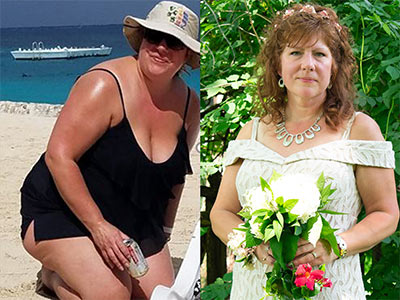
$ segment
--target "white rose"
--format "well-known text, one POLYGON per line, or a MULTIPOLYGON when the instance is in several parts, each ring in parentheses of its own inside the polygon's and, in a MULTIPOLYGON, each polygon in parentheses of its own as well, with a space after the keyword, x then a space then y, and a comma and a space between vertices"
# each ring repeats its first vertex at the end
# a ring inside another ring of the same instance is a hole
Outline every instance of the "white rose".
POLYGON ((262 190, 260 186, 255 188, 254 188, 247 191, 245 195, 246 203, 246 208, 247 206, 250 210, 250 214, 257 210, 262 209, 270 209, 270 207, 269 202, 270 204, 272 198, 270 192, 266 192, 262 190))
POLYGON ((319 240, 323 224, 322 221, 321 216, 319 216, 317 220, 313 225, 313 226, 310 230, 308 236, 308 241, 315 247, 318 240, 319 240))
POLYGON ((293 175, 285 175, 270 183, 270 186, 274 194, 275 199, 281 196, 283 197, 285 201, 292 199, 298 199, 297 204, 292 208, 291 213, 298 215, 298 220, 305 224, 310 217, 314 216, 320 204, 320 194, 316 184, 317 179, 306 174, 295 174, 293 175))

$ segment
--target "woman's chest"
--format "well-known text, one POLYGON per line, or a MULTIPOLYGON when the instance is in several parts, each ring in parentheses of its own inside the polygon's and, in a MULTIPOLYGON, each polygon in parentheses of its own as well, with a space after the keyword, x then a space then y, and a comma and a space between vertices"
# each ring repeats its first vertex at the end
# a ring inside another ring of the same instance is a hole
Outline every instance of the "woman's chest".
MULTIPOLYGON (((238 172, 236 179, 236 185, 238 196, 242 206, 246 205, 244 196, 248 190, 260 185, 260 176, 268 182, 274 171, 282 175, 305 174, 314 177, 316 182, 322 172, 326 180, 326 184, 331 184, 332 188, 336 190, 332 197, 332 202, 327 206, 331 207, 339 207, 344 209, 347 205, 346 199, 357 199, 358 195, 355 176, 354 177, 353 165, 340 162, 322 159, 304 159, 290 163, 285 164, 281 164, 268 161, 245 159, 242 164, 238 172)), ((291 185, 286 188, 290 189, 291 185)))

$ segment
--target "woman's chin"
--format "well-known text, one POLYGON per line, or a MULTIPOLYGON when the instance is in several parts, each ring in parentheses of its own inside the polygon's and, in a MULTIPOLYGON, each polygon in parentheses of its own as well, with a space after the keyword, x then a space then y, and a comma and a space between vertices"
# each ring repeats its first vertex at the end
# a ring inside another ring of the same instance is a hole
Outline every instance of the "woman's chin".
POLYGON ((314 90, 316 89, 310 88, 304 88, 297 90, 294 94, 298 97, 305 99, 312 99, 322 95, 323 94, 319 91, 314 90))
POLYGON ((154 65, 148 67, 147 72, 146 72, 149 77, 172 77, 174 76, 176 72, 173 72, 173 70, 167 66, 161 65, 159 66, 154 64, 154 65))

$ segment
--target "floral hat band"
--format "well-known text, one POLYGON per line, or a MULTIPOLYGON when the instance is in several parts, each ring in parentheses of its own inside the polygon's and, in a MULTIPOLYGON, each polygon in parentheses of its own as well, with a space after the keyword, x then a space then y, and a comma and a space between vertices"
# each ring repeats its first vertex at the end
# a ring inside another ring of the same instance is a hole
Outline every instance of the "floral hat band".
MULTIPOLYGON (((282 20, 285 20, 291 16, 295 13, 300 13, 304 12, 310 14, 315 14, 320 16, 324 19, 326 20, 330 20, 331 19, 327 11, 326 10, 322 10, 318 12, 317 13, 313 5, 304 5, 300 10, 288 9, 283 13, 282 20)), ((332 21, 333 24, 339 32, 343 29, 342 28, 340 24, 339 25, 336 21, 332 21)), ((276 14, 281 15, 281 11, 276 14)), ((275 29, 277 26, 277 24, 275 24, 275 29)))

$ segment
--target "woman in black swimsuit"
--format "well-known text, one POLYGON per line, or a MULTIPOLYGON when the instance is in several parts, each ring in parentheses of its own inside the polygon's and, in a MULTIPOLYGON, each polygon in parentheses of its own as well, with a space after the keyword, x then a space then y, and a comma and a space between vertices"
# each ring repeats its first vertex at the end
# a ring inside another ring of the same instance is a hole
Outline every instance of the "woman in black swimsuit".
POLYGON ((191 173, 189 154, 199 131, 199 102, 196 94, 189 89, 177 74, 185 63, 196 69, 199 65, 198 18, 194 13, 181 4, 162 1, 150 12, 146 20, 126 16, 124 23, 124 32, 129 42, 138 53, 137 57, 125 57, 101 63, 79 78, 75 84, 52 132, 47 149, 28 175, 22 187, 22 236, 25 249, 43 264, 42 279, 45 286, 56 293, 60 299, 128 299, 132 297, 149 298, 154 287, 159 284, 172 285, 174 277, 167 241, 173 225, 186 174, 191 173), (149 264, 149 272, 138 280, 133 280, 125 269, 129 263, 130 253, 122 241, 127 238, 133 238, 138 242, 149 264))

